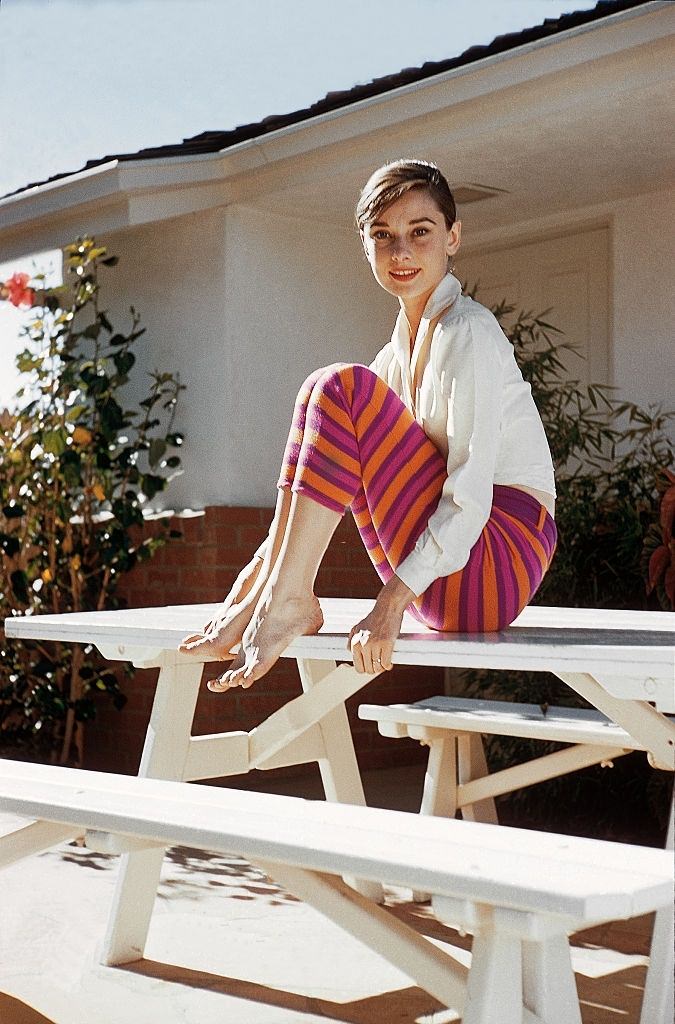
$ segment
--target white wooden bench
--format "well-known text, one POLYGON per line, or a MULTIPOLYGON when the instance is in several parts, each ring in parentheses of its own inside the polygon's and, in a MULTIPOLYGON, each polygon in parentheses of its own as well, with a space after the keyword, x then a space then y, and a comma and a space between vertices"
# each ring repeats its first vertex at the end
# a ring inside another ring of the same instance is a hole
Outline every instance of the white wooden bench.
POLYGON ((8 761, 0 763, 0 809, 32 819, 3 846, 0 868, 83 833, 90 848, 104 852, 157 851, 176 844, 246 856, 281 884, 394 964, 445 1005, 461 1013, 464 1024, 582 1024, 570 958, 568 934, 591 925, 641 915, 669 905, 673 882, 672 858, 664 851, 410 814, 142 778, 133 778, 8 761), (433 894, 433 909, 441 921, 474 933, 470 970, 385 910, 360 895, 338 876, 346 874, 411 888, 422 885, 433 894))
POLYGON ((596 709, 551 707, 513 702, 439 696, 416 702, 390 705, 360 705, 359 718, 377 722, 379 733, 394 738, 410 737, 430 747, 420 813, 453 817, 459 810, 464 818, 498 823, 494 798, 595 764, 608 763, 632 751, 645 749, 645 744, 596 709), (482 740, 484 734, 552 741, 570 745, 561 750, 488 774, 482 740))

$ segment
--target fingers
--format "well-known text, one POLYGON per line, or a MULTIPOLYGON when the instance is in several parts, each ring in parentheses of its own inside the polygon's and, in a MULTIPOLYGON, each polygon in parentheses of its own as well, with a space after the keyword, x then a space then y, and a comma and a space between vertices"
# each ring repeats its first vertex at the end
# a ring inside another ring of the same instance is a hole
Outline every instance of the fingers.
POLYGON ((394 646, 393 642, 374 639, 368 630, 359 630, 357 626, 349 633, 348 644, 352 652, 354 667, 358 673, 377 674, 383 671, 388 671, 393 668, 392 655, 394 646))

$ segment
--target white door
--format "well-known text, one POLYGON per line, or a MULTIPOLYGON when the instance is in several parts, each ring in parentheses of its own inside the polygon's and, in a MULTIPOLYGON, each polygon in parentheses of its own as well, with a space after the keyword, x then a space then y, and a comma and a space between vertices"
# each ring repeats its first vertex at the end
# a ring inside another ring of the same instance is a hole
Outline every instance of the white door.
MULTIPOLYGON (((537 314, 550 310, 543 318, 564 332, 559 338, 575 347, 583 359, 569 353, 563 359, 570 377, 586 383, 610 383, 609 341, 610 337, 609 306, 609 228, 602 227, 581 232, 542 239, 524 244, 461 250, 456 260, 456 274, 468 289, 478 283, 475 298, 490 307, 506 299, 507 304, 537 314)), ((513 314, 504 320, 505 326, 513 319, 513 314)))

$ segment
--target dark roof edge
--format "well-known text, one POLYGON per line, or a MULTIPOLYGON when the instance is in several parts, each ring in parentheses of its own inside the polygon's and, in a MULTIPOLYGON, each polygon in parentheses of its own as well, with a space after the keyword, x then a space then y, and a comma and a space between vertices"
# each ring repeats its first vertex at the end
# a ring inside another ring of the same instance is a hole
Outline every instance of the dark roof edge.
POLYGON ((458 56, 441 61, 427 62, 417 68, 408 68, 347 90, 332 92, 308 107, 286 114, 269 116, 259 121, 224 131, 206 131, 179 143, 145 148, 131 153, 113 154, 87 161, 81 168, 57 174, 38 182, 30 183, 0 197, 4 199, 113 161, 138 161, 171 157, 214 154, 241 143, 262 137, 273 132, 387 93, 394 90, 517 48, 608 17, 632 9, 652 6, 654 0, 599 0, 595 7, 549 19, 534 27, 498 36, 489 44, 471 47, 458 56))

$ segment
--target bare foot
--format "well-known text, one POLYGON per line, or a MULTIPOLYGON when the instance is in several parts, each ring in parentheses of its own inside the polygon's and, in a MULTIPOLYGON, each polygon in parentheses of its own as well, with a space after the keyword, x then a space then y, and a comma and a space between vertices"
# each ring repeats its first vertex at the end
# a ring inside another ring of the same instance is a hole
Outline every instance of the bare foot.
POLYGON ((201 632, 186 637, 179 648, 181 653, 198 655, 202 657, 206 654, 217 660, 228 660, 235 656, 230 649, 239 644, 255 609, 257 601, 265 581, 259 579, 263 558, 255 558, 245 567, 236 579, 230 592, 201 632))
POLYGON ((299 636, 317 634, 324 622, 318 598, 312 593, 306 598, 275 599, 272 585, 267 585, 257 605, 253 616, 243 635, 240 650, 230 668, 222 676, 207 683, 209 689, 217 693, 238 686, 247 688, 269 671, 289 644, 299 636))
POLYGON ((257 600, 254 595, 239 605, 233 605, 224 611, 219 609, 204 633, 188 637, 179 648, 180 652, 222 661, 231 660, 237 653, 231 649, 238 647, 255 610, 257 600))

